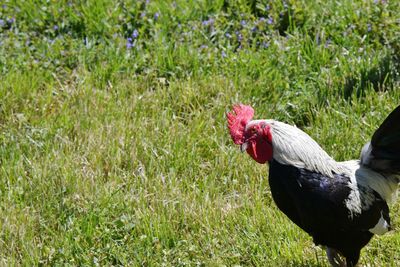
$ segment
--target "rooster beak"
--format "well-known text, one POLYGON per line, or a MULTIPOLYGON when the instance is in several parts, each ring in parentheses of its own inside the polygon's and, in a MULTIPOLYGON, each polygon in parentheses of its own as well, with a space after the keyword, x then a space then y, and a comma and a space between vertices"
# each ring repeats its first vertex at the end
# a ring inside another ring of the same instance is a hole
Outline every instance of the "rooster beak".
POLYGON ((248 147, 248 144, 249 143, 245 142, 240 145, 240 149, 242 153, 246 151, 248 147))

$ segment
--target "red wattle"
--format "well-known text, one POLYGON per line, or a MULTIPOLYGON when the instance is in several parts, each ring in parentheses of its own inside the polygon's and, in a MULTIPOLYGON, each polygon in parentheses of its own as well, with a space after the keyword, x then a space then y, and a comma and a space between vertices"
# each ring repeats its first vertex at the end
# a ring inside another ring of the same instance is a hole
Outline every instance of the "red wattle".
POLYGON ((261 164, 263 164, 272 159, 272 148, 271 144, 270 144, 264 140, 260 139, 256 140, 258 141, 252 141, 250 145, 246 150, 251 157, 257 162, 261 164))

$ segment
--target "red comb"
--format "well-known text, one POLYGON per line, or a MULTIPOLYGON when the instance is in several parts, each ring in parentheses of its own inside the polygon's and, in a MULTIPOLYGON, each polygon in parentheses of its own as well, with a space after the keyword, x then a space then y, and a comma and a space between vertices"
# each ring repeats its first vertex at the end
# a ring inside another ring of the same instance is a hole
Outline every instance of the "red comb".
POLYGON ((246 105, 240 104, 233 106, 233 112, 231 112, 227 113, 228 126, 230 133, 231 137, 235 144, 242 144, 244 141, 244 133, 246 125, 253 117, 254 115, 254 111, 252 107, 246 105))

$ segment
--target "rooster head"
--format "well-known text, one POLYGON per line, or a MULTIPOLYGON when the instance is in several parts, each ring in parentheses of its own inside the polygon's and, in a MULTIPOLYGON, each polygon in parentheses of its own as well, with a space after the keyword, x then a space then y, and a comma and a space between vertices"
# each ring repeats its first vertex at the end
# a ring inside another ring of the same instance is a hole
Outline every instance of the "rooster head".
POLYGON ((232 139, 236 145, 240 145, 242 152, 246 151, 257 162, 262 164, 272 159, 272 137, 269 125, 263 120, 252 120, 254 115, 254 111, 252 107, 240 104, 233 106, 233 111, 227 114, 228 126, 232 139))

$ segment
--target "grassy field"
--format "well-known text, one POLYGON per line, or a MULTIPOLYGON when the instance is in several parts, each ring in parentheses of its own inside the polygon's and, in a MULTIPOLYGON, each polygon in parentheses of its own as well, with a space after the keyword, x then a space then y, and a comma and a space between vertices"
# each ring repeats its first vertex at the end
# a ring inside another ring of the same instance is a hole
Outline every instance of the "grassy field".
MULTIPOLYGON (((328 266, 324 251, 313 245, 312 240, 281 213, 272 201, 267 180, 267 166, 257 164, 235 147, 228 134, 225 115, 234 103, 240 102, 253 105, 257 118, 272 118, 296 125, 307 132, 338 160, 357 158, 361 148, 388 113, 400 103, 400 2, 379 0, 302 1, 184 0, 116 1, 96 0, 66 1, 4 0, 0 10, 0 265, 111 266, 328 266)), ((366 266, 400 266, 400 205, 395 203, 390 206, 395 230, 372 241, 362 252, 360 263, 366 266)))

